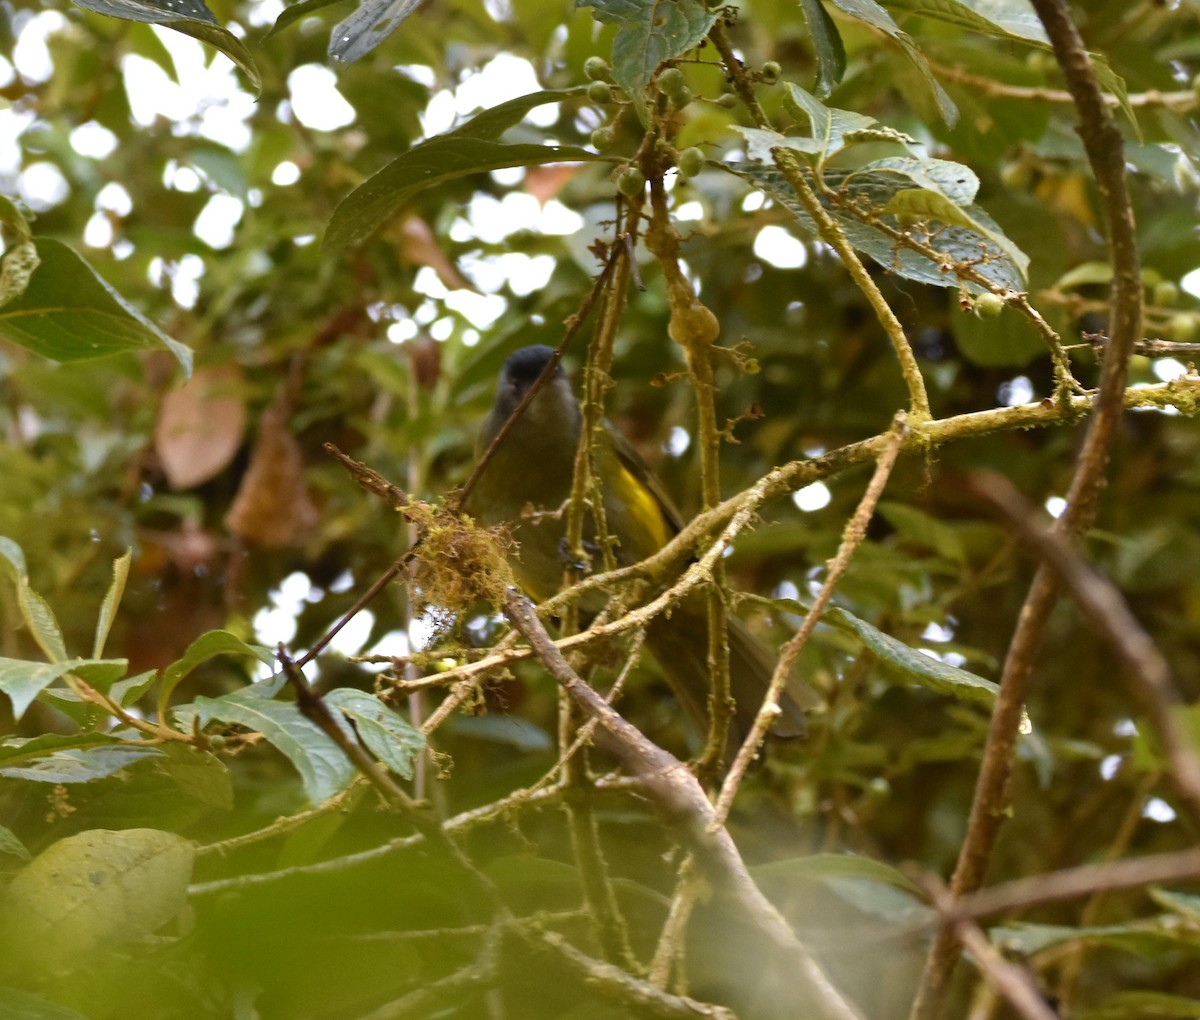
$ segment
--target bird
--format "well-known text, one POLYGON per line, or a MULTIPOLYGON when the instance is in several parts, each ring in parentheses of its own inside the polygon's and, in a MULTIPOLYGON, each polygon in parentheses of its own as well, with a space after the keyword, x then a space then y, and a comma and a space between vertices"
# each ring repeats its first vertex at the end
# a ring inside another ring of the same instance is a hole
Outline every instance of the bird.
MULTIPOLYGON (((558 365, 512 425, 476 477, 464 501, 464 511, 483 526, 507 525, 515 541, 509 559, 516 579, 529 596, 540 602, 559 591, 567 564, 562 509, 570 495, 583 412, 562 365, 558 365)), ((618 566, 632 565, 655 553, 683 528, 684 520, 663 487, 622 432, 605 419, 593 451, 593 468, 599 483, 606 532, 614 541, 614 558, 618 566)), ((706 732, 709 689, 707 595, 695 589, 647 625, 645 641, 697 734, 706 732)), ((777 660, 776 654, 737 617, 728 613, 727 622, 731 691, 735 704, 731 737, 744 739, 761 705, 777 660)), ((556 352, 547 345, 522 346, 508 357, 499 375, 494 402, 477 435, 476 456, 479 462, 556 352)), ((807 732, 803 706, 811 708, 813 691, 792 681, 780 699, 781 712, 770 729, 776 737, 797 737, 807 732)), ((585 602, 581 608, 593 614, 603 606, 585 602)), ((594 545, 594 527, 585 537, 594 545)))

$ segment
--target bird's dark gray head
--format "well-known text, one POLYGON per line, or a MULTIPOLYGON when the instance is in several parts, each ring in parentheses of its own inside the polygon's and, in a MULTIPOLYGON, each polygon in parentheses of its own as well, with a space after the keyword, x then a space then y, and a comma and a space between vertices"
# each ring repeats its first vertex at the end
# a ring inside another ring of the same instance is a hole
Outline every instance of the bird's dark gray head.
MULTIPOLYGON (((531 345, 515 351, 506 361, 500 374, 495 401, 480 436, 481 444, 489 443, 520 403, 555 354, 554 349, 545 345, 531 345)), ((578 434, 580 410, 566 374, 560 363, 517 422, 522 442, 526 442, 543 430, 552 430, 556 436, 569 439, 578 434)))
MULTIPOLYGON (((520 389, 522 393, 539 377, 554 354, 554 349, 546 345, 532 345, 517 350, 505 362, 501 376, 501 385, 520 389)), ((554 378, 565 377, 560 363, 555 369, 554 378)))
MULTIPOLYGON (((532 345, 517 350, 505 362, 498 381, 495 408, 506 417, 516 408, 530 388, 540 376, 555 353, 553 348, 545 345, 532 345)), ((544 386, 544 390, 557 390, 560 398, 567 397, 572 403, 574 399, 570 392, 570 386, 562 366, 558 364, 544 386)))

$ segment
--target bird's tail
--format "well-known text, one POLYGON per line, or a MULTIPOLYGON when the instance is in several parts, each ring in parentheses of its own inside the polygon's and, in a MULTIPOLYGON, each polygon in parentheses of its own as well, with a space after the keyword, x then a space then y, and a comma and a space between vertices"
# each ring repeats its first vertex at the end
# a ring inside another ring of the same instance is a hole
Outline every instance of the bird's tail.
MULTIPOLYGON (((647 642, 672 690, 694 725, 702 734, 708 726, 708 706, 711 687, 708 663, 708 637, 707 612, 704 597, 698 595, 685 599, 668 615, 656 616, 647 629, 647 642)), ((777 660, 776 654, 737 617, 730 614, 727 623, 731 693, 735 701, 733 726, 740 741, 747 735, 766 695, 777 660)), ((808 731, 803 707, 812 707, 816 697, 811 690, 792 680, 780 699, 781 714, 770 729, 778 737, 798 737, 808 731)))

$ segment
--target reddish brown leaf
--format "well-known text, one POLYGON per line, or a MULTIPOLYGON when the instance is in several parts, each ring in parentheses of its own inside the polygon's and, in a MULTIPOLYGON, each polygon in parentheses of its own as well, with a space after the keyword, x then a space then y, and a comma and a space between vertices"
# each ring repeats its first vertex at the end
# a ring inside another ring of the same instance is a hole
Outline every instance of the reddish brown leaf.
POLYGON ((235 365, 228 363, 199 369, 185 386, 169 393, 163 403, 155 430, 155 447, 159 461, 170 485, 176 489, 189 489, 213 478, 229 464, 242 443, 246 420, 241 370, 235 365))
POLYGON ((301 543, 316 524, 317 513, 304 484, 302 455, 299 447, 286 425, 286 412, 277 404, 263 412, 249 466, 224 522, 231 532, 246 543, 266 547, 283 547, 301 543))

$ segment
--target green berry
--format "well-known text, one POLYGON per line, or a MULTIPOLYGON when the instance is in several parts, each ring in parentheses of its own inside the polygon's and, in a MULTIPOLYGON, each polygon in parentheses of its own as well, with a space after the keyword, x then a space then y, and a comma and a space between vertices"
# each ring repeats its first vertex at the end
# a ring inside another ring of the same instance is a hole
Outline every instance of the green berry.
POLYGON ((767 61, 762 66, 760 70, 761 79, 764 83, 773 84, 779 81, 782 73, 781 65, 775 61, 767 61))
POLYGON ((994 318, 1000 315, 1004 306, 1004 300, 998 295, 990 292, 986 292, 974 298, 974 309, 977 315, 982 318, 994 318))
POLYGON ((625 196, 631 198, 641 195, 646 183, 645 178, 641 170, 636 167, 631 166, 625 168, 618 177, 618 190, 625 196))
POLYGON ((610 127, 601 127, 596 129, 591 133, 590 140, 592 146, 599 151, 605 150, 611 147, 615 138, 615 131, 610 127))
POLYGON ((738 100, 737 96, 732 93, 723 93, 716 101, 719 106, 726 109, 731 109, 737 106, 738 100))
POLYGON ((682 71, 676 67, 668 67, 659 74, 657 81, 658 88, 664 94, 670 96, 686 86, 686 80, 682 71))
POLYGON ((1180 287, 1172 281, 1164 280, 1157 283, 1153 289, 1153 304, 1162 307, 1173 307, 1178 303, 1180 296, 1180 287))
POLYGON ((682 109, 692 102, 693 94, 688 86, 683 86, 676 91, 670 94, 668 98, 672 106, 677 109, 682 109))
POLYGON ((1166 332, 1171 340, 1181 343, 1188 343, 1193 342, 1200 331, 1200 319, 1194 313, 1178 313, 1172 317, 1168 323, 1166 332))
POLYGON ((598 105, 607 105, 612 103, 613 99, 613 88, 608 84, 601 81, 593 81, 587 91, 587 95, 590 101, 598 105))
POLYGON ((706 158, 703 151, 698 147, 691 147, 681 151, 676 162, 681 175, 688 178, 694 177, 703 171, 706 165, 706 158))
POLYGON ((585 61, 584 68, 584 73, 587 78, 593 81, 606 81, 610 79, 612 71, 611 67, 606 60, 598 56, 591 56, 585 61))

